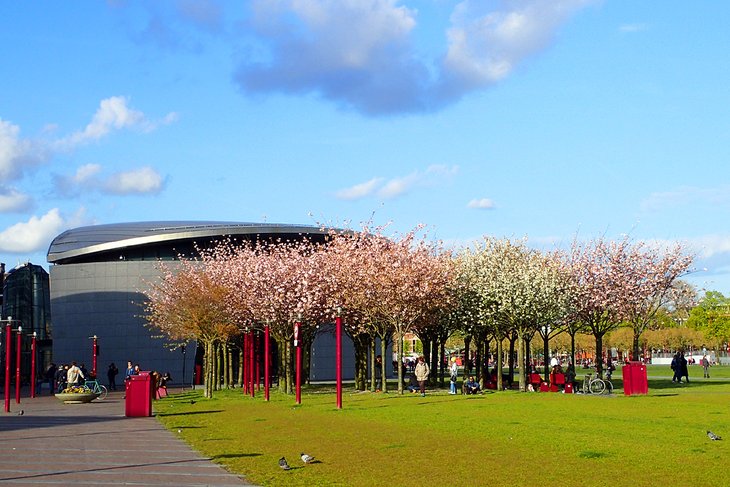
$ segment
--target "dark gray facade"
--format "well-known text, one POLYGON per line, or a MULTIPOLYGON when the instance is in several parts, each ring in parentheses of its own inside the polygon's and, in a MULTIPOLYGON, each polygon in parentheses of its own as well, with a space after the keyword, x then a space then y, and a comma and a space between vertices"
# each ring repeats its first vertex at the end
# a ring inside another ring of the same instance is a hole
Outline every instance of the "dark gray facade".
MULTIPOLYGON (((179 350, 170 351, 162 338, 153 338, 154 332, 145 326, 143 305, 146 291, 159 275, 159 260, 177 260, 178 254, 191 255, 197 246, 204 246, 227 237, 242 240, 310 239, 323 241, 326 232, 317 227, 292 225, 214 222, 140 222, 83 227, 67 231, 55 238, 47 252, 50 265, 51 305, 53 316, 53 358, 56 363, 83 362, 91 370, 92 354, 92 336, 97 335, 99 344, 98 373, 105 382, 107 365, 113 361, 122 372, 128 360, 139 363, 142 370, 170 371, 174 382, 180 383, 184 367, 186 373, 186 383, 190 383, 194 368, 195 344, 189 344, 185 355, 179 350)), ((334 380, 334 337, 330 334, 322 334, 313 345, 312 380, 334 380)), ((352 341, 343 335, 343 377, 354 377, 352 341)))

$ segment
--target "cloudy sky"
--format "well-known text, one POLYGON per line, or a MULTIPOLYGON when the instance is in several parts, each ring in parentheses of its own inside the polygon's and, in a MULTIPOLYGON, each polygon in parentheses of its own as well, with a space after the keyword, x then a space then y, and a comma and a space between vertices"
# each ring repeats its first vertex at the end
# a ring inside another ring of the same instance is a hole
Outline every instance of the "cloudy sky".
POLYGON ((729 2, 587 0, 287 0, 131 2, 112 0, 72 5, 62 2, 2 2, 0 9, 0 259, 10 267, 25 261, 44 264, 49 242, 63 230, 82 225, 149 220, 204 220, 353 225, 370 220, 404 231, 424 222, 433 236, 453 245, 468 243, 484 234, 528 239, 536 245, 548 246, 601 235, 657 241, 682 241, 697 254, 699 271, 689 277, 698 286, 730 293, 730 116, 729 2))

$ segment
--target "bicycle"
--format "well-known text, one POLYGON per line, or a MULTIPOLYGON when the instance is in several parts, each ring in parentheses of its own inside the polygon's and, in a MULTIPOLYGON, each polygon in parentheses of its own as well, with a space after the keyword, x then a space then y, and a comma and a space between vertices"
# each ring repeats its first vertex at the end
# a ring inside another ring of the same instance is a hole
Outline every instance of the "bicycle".
POLYGON ((107 397, 108 393, 107 388, 96 380, 86 380, 84 386, 85 388, 89 389, 89 391, 94 393, 98 395, 98 400, 103 400, 107 397))
POLYGON ((599 377, 592 378, 592 373, 586 373, 584 379, 582 392, 585 394, 594 394, 599 395, 604 393, 608 388, 608 394, 613 394, 613 385, 610 379, 602 379, 599 377))

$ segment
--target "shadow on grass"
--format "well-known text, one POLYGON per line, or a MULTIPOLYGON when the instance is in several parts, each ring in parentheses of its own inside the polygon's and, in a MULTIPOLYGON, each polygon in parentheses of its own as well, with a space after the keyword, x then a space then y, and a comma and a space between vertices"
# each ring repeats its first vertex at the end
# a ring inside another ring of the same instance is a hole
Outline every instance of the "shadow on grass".
POLYGON ((224 412, 224 410, 205 410, 203 411, 193 411, 189 412, 171 413, 160 413, 157 415, 161 417, 180 416, 196 415, 200 414, 219 413, 224 412))
POLYGON ((245 458, 262 456, 262 453, 231 453, 229 454, 223 454, 215 455, 209 458, 214 460, 223 459, 245 458))

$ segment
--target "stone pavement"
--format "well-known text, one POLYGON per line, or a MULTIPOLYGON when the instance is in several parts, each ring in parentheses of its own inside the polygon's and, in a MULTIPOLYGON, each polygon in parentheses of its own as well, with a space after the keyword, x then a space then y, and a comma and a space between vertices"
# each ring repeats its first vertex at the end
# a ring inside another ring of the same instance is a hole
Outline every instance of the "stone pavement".
POLYGON ((128 418, 124 416, 125 405, 122 392, 110 393, 107 399, 86 404, 64 404, 54 397, 47 395, 35 398, 23 397, 20 405, 16 404, 13 390, 10 413, 0 412, 0 484, 43 485, 74 485, 106 486, 110 485, 179 486, 233 486, 250 485, 199 454, 157 422, 156 418, 128 418))

